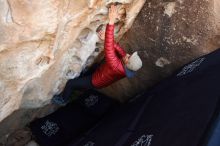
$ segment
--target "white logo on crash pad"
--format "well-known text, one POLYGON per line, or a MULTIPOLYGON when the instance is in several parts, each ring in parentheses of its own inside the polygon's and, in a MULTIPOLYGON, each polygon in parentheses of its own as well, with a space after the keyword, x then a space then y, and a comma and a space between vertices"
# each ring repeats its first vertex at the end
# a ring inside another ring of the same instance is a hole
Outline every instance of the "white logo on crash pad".
POLYGON ((152 139, 153 135, 142 135, 139 139, 134 142, 131 146, 150 146, 151 144, 152 139))
POLYGON ((196 60, 183 68, 177 75, 178 76, 182 76, 192 72, 193 70, 199 66, 200 66, 200 64, 206 59, 204 58, 200 58, 196 60))
POLYGON ((49 137, 56 134, 59 130, 59 128, 57 124, 53 122, 51 122, 48 120, 43 124, 45 125, 41 126, 41 128, 44 134, 48 136, 49 137))
POLYGON ((88 142, 83 146, 94 146, 96 144, 94 142, 90 141, 88 142))
POLYGON ((90 107, 94 105, 98 102, 99 98, 98 100, 98 96, 94 95, 90 95, 89 97, 85 99, 85 105, 88 107, 90 107))

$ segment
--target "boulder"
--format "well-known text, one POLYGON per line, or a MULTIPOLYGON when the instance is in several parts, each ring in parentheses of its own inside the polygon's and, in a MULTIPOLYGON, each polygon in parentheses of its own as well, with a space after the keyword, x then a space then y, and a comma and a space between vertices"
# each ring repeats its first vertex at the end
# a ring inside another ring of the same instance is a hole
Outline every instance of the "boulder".
POLYGON ((103 50, 103 42, 99 40, 96 30, 100 25, 108 23, 108 8, 111 3, 115 3, 117 6, 121 17, 120 17, 115 25, 115 39, 118 41, 131 26, 138 13, 144 4, 146 0, 75 0, 77 1, 67 0, 63 1, 57 0, 39 0, 35 1, 23 0, 1 0, 0 3, 0 89, 0 137, 4 139, 11 132, 22 127, 35 118, 45 115, 51 112, 58 108, 49 104, 53 95, 61 92, 65 85, 67 80, 78 77, 82 71, 92 65, 97 57, 103 50))

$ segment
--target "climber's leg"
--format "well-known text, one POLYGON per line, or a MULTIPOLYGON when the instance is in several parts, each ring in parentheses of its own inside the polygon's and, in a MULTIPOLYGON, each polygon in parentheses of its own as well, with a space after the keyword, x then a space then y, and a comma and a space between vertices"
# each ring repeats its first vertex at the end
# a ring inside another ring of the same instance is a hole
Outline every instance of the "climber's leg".
POLYGON ((93 88, 92 81, 92 75, 87 76, 74 79, 69 80, 66 85, 64 89, 59 95, 55 95, 52 100, 53 103, 57 104, 64 105, 69 102, 70 97, 73 91, 79 89, 89 89, 93 88))

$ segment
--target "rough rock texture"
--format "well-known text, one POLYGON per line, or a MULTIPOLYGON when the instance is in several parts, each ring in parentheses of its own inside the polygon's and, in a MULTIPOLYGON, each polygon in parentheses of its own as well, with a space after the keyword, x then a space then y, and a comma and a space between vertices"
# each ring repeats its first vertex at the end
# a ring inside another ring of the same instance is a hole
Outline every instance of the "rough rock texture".
POLYGON ((121 2, 118 6, 120 13, 126 11, 127 15, 126 19, 117 23, 116 32, 117 38, 120 38, 124 32, 128 30, 136 16, 144 4, 145 0, 79 0, 75 1, 69 0, 62 1, 58 0, 39 0, 35 1, 23 0, 0 0, 0 69, 0 122, 14 111, 21 108, 36 108, 48 104, 52 96, 61 91, 67 79, 76 78, 84 68, 92 63, 98 54, 95 50, 99 41, 96 32, 97 26, 108 23, 107 14, 108 10, 106 6, 113 2, 121 2))
POLYGON ((197 57, 210 52, 220 47, 220 0, 147 0, 143 8, 135 20, 130 30, 122 37, 120 44, 129 52, 138 51, 143 61, 143 67, 134 79, 124 79, 107 88, 102 91, 114 97, 122 99, 122 101, 143 90, 148 88, 169 75, 175 70, 184 64, 197 57))
POLYGON ((100 25, 108 23, 108 7, 110 3, 118 2, 117 6, 121 16, 126 16, 126 18, 122 17, 117 23, 115 32, 116 38, 118 41, 122 36, 131 26, 138 13, 144 4, 145 0, 59 0, 38 0, 34 1, 24 0, 0 0, 0 89, 0 145, 10 143, 12 137, 8 135, 16 129, 22 128, 29 122, 35 118, 44 116, 52 112, 58 108, 51 105, 47 105, 53 95, 61 92, 67 80, 79 76, 82 70, 90 66, 98 56, 102 55, 103 45, 100 41, 97 35, 96 30, 100 25))

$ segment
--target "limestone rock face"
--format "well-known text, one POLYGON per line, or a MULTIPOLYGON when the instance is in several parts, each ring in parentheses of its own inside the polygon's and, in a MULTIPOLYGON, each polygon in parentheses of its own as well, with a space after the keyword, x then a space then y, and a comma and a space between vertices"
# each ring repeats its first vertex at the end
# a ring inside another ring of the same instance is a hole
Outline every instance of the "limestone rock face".
POLYGON ((67 0, 63 1, 59 0, 38 0, 34 1, 24 0, 1 0, 0 3, 0 87, 0 122, 17 109, 26 108, 35 108, 47 105, 53 95, 61 91, 67 80, 79 76, 82 70, 93 63, 95 59, 103 49, 97 50, 100 41, 97 35, 96 30, 100 25, 108 23, 108 19, 107 15, 108 11, 107 6, 113 2, 118 2, 118 8, 120 13, 126 13, 126 18, 121 19, 116 25, 116 38, 119 39, 131 26, 135 18, 145 2, 145 0, 67 0))
POLYGON ((124 35, 119 43, 131 53, 137 50, 143 61, 143 68, 138 72, 136 77, 132 79, 124 79, 101 91, 116 98, 120 98, 122 101, 156 84, 157 82, 173 73, 179 67, 195 58, 208 53, 220 47, 220 0, 147 0, 141 11, 138 15, 130 30, 124 35))

